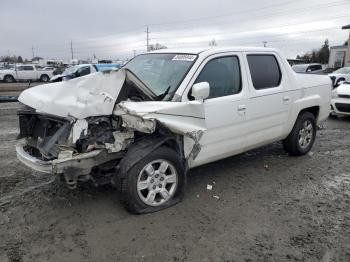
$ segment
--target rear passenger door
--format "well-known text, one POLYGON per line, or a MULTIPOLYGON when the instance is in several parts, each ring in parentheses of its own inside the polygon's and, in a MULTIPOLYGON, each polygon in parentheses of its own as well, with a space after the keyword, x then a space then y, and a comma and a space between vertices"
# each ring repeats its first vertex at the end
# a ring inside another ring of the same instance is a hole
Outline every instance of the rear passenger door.
POLYGON ((230 156, 238 152, 241 152, 244 147, 245 142, 242 138, 244 127, 247 92, 247 80, 244 65, 242 68, 242 59, 243 57, 241 53, 226 53, 211 56, 205 59, 194 77, 195 81, 191 83, 191 87, 195 83, 208 82, 210 86, 210 92, 209 96, 203 103, 205 112, 206 130, 200 141, 202 150, 190 166, 194 166, 206 163, 230 156))
POLYGON ((34 68, 33 66, 21 65, 22 66, 18 66, 16 72, 17 70, 17 79, 20 80, 29 80, 33 79, 33 75, 35 74, 34 68))
POLYGON ((286 135, 286 126, 291 105, 292 98, 288 75, 280 57, 274 53, 246 53, 246 63, 247 69, 250 74, 248 74, 250 91, 247 107, 247 123, 245 135, 250 139, 247 140, 249 149, 262 145, 281 139, 286 135))

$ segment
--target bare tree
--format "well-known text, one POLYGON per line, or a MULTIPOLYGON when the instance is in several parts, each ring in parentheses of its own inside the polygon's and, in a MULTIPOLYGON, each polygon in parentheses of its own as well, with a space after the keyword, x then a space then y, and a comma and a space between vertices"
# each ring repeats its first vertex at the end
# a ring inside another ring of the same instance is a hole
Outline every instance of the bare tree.
POLYGON ((151 51, 163 49, 167 49, 167 47, 161 44, 157 43, 155 44, 153 44, 149 45, 149 51, 151 51))

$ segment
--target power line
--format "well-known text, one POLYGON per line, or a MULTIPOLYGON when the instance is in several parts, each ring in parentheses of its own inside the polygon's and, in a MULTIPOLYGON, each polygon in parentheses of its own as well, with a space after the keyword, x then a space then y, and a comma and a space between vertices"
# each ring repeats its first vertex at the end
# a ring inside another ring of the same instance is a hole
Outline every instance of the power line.
POLYGON ((204 20, 221 18, 224 17, 231 16, 235 14, 250 13, 248 12, 256 11, 260 11, 264 9, 268 9, 272 7, 281 6, 287 5, 287 4, 296 2, 296 0, 292 0, 294 1, 287 1, 282 3, 256 8, 249 9, 241 11, 237 11, 228 13, 226 13, 219 15, 202 17, 184 20, 178 20, 169 22, 161 23, 154 23, 149 25, 154 26, 162 26, 172 24, 178 24, 204 20))
MULTIPOLYGON (((331 17, 323 18, 321 21, 320 19, 307 21, 308 22, 298 23, 289 23, 277 26, 261 28, 258 30, 252 30, 248 31, 246 30, 229 32, 225 33, 216 34, 217 36, 228 35, 236 34, 241 33, 257 32, 270 29, 281 28, 287 27, 291 26, 302 25, 309 23, 314 22, 324 21, 324 19, 328 19, 335 20, 342 19, 346 17, 347 18, 349 17, 348 13, 347 15, 341 16, 337 15, 335 18, 331 17)), ((208 36, 208 33, 204 33, 206 34, 198 34, 187 36, 181 35, 177 35, 169 37, 158 37, 152 38, 157 40, 162 39, 171 39, 185 37, 183 38, 189 37, 193 37, 208 36)))
MULTIPOLYGON (((311 7, 313 10, 318 9, 326 8, 349 4, 349 0, 343 0, 341 1, 328 3, 322 4, 324 5, 318 4, 306 6, 303 6, 303 8, 292 9, 284 10, 277 12, 261 15, 254 15, 254 23, 257 18, 262 18, 274 16, 279 14, 290 13, 294 13, 294 15, 296 11, 300 13, 309 12, 311 7)), ((235 20, 240 21, 243 19, 238 17, 242 15, 243 14, 248 14, 252 11, 259 11, 262 9, 267 9, 268 5, 266 8, 252 9, 246 10, 245 12, 243 11, 237 11, 237 13, 232 13, 231 15, 215 16, 215 18, 220 18, 230 16, 231 18, 232 14, 235 14, 234 19, 235 20)), ((231 22, 222 23, 222 21, 220 22, 210 22, 205 24, 207 25, 220 24, 220 25, 227 24, 231 24, 231 22)), ((200 18, 200 20, 205 19, 205 21, 211 20, 210 16, 205 18, 200 18)), ((157 32, 169 31, 169 26, 167 29, 161 30, 157 30, 157 32)), ((193 25, 185 27, 181 27, 181 29, 192 28, 193 28, 193 25)), ((202 21, 201 26, 203 26, 203 22, 202 21)), ((185 22, 187 21, 185 20, 181 20, 185 22)), ((292 1, 290 2, 294 2, 296 1, 292 1)))

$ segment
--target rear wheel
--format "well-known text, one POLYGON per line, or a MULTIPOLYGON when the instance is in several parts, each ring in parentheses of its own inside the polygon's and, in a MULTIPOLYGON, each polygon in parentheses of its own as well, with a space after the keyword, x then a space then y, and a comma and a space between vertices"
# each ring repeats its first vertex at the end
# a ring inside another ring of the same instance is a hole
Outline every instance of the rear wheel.
POLYGON ((309 152, 312 147, 315 140, 316 134, 316 122, 315 117, 312 113, 308 112, 304 112, 299 115, 297 120, 291 132, 287 138, 283 141, 283 145, 285 150, 292 155, 297 155, 295 156, 303 155, 309 152))
POLYGON ((48 75, 43 75, 40 77, 40 81, 43 82, 48 82, 50 79, 48 75))
POLYGON ((130 169, 125 177, 121 182, 121 190, 120 194, 121 202, 129 212, 138 214, 143 213, 148 213, 158 211, 171 206, 175 204, 181 200, 183 196, 185 184, 185 177, 184 170, 178 155, 175 151, 167 147, 161 147, 152 152, 130 169))
POLYGON ((8 83, 12 83, 15 82, 15 78, 11 75, 6 75, 4 78, 4 82, 8 83))

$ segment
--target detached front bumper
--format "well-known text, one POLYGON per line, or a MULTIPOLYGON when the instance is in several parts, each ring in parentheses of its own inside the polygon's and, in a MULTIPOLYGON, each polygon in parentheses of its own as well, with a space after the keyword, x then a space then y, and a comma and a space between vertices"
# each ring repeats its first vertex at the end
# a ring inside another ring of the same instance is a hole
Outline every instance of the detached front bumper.
POLYGON ((17 145, 16 148, 17 158, 25 165, 36 171, 42 172, 45 173, 52 173, 52 161, 44 161, 36 158, 32 156, 24 150, 23 146, 17 145))
POLYGON ((45 173, 56 174, 64 174, 68 170, 73 170, 71 169, 79 170, 79 175, 85 175, 90 173, 92 168, 99 165, 112 160, 117 159, 122 157, 122 153, 109 153, 105 150, 95 150, 87 153, 83 153, 75 155, 69 158, 57 159, 49 161, 44 161, 32 156, 24 149, 23 145, 17 145, 16 148, 17 158, 25 165, 33 170, 45 173))

